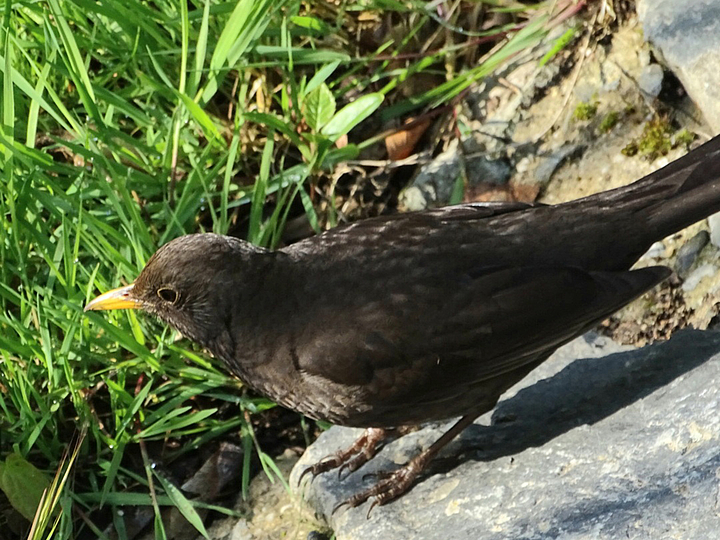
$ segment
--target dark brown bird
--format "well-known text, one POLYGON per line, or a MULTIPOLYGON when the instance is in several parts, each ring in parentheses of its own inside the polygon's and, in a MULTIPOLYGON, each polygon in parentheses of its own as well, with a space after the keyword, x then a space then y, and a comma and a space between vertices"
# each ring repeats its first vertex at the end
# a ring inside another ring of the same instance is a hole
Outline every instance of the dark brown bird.
POLYGON ((589 329, 671 274, 665 267, 629 269, 654 242, 720 210, 720 136, 675 162, 628 186, 555 206, 510 203, 470 204, 370 219, 335 229, 274 252, 259 248, 239 239, 211 234, 186 235, 158 249, 134 284, 102 294, 85 309, 140 308, 154 314, 212 352, 250 386, 284 406, 316 419, 370 429, 348 450, 327 458, 308 470, 314 474, 338 467, 355 470, 372 457, 391 428, 462 416, 446 434, 409 463, 345 502, 354 507, 372 497, 380 505, 402 494, 439 449, 483 413, 492 409, 503 393, 545 360, 555 349, 589 329))

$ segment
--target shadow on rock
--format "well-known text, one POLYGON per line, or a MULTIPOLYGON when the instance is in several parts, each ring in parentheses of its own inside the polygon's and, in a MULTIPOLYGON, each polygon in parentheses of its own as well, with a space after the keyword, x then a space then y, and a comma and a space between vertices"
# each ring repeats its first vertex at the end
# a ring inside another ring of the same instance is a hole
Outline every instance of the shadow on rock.
POLYGON ((446 472, 464 460, 490 461, 515 454, 531 447, 538 447, 574 428, 584 424, 593 424, 643 398, 704 363, 720 351, 720 332, 690 330, 678 333, 671 340, 638 349, 597 358, 585 358, 576 360, 550 378, 541 380, 519 391, 511 398, 501 401, 492 414, 492 425, 486 426, 476 424, 467 428, 444 453, 451 459, 441 459, 430 469, 429 473, 446 472))

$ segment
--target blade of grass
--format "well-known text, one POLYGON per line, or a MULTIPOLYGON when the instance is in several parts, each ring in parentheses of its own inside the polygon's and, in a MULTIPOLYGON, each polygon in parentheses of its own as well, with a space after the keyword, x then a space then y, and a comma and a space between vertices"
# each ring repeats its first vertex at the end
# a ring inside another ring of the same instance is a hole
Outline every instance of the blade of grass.
POLYGON ((272 160, 274 144, 273 136, 273 132, 270 131, 264 148, 259 175, 254 186, 253 196, 250 216, 248 236, 249 241, 256 243, 260 238, 260 232, 262 217, 266 194, 266 188, 268 180, 271 160, 272 160))

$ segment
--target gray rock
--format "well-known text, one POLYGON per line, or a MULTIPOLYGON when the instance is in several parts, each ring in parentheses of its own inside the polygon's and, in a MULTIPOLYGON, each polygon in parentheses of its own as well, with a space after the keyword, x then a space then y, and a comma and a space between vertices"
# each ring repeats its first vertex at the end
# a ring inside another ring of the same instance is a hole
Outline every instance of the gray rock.
POLYGON ((720 2, 716 0, 639 0, 637 6, 638 14, 643 26, 644 36, 657 50, 666 64, 673 70, 714 131, 720 130, 720 2))
POLYGON ((663 68, 658 64, 650 64, 643 69, 638 79, 638 84, 643 93, 650 98, 656 98, 660 93, 664 76, 663 68))
MULTIPOLYGON (((448 425, 425 427, 390 444, 370 463, 340 482, 332 472, 298 488, 319 514, 328 520, 338 540, 377 538, 408 539, 618 539, 715 539, 720 528, 719 508, 720 439, 720 332, 684 331, 667 342, 636 350, 621 347, 605 338, 585 336, 563 348, 505 396, 493 413, 484 416, 441 452, 428 473, 402 498, 374 510, 366 520, 367 505, 330 514, 334 505, 367 485, 364 474, 396 467, 436 438, 448 425)), ((361 430, 331 428, 311 446, 292 472, 291 485, 296 486, 300 471, 323 456, 349 444, 361 430)))
POLYGON ((711 243, 715 246, 720 248, 720 211, 719 213, 714 214, 707 218, 708 225, 710 229, 710 235, 711 243))
MULTIPOLYGON (((460 173, 461 159, 456 140, 446 150, 431 162, 421 167, 410 186, 403 190, 399 196, 399 205, 403 211, 416 211, 431 207, 446 205, 450 203, 457 179, 460 173)), ((511 168, 507 161, 502 159, 492 160, 479 153, 475 153, 476 145, 471 138, 463 142, 466 154, 470 154, 465 163, 468 180, 471 185, 480 183, 499 184, 506 184, 510 176, 511 168)))
POLYGON ((701 251, 710 242, 710 235, 707 231, 702 230, 680 247, 677 255, 675 268, 678 274, 683 275, 689 270, 696 260, 701 251))
POLYGON ((695 289, 704 278, 712 276, 718 271, 717 267, 709 262, 700 266, 688 275, 682 285, 682 290, 687 293, 695 289))
POLYGON ((585 148, 585 145, 569 144, 560 148, 550 155, 539 158, 539 162, 535 170, 535 181, 544 186, 549 182, 553 174, 557 169, 566 159, 580 155, 585 148))
POLYGON ((503 185, 507 183, 510 177, 512 170, 507 160, 503 159, 490 159, 481 155, 468 157, 466 164, 466 168, 469 184, 474 185, 480 183, 484 183, 498 185, 503 185))

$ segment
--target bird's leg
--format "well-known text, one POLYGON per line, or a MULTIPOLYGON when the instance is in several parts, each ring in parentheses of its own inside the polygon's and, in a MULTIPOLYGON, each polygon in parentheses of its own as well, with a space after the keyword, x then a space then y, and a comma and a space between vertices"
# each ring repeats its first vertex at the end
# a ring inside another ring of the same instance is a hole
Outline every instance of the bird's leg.
POLYGON ((301 474, 298 483, 300 483, 305 475, 309 473, 314 477, 320 474, 336 468, 340 468, 338 474, 347 469, 352 473, 375 456, 380 448, 380 444, 397 430, 394 428, 367 428, 359 438, 354 441, 354 443, 347 448, 325 457, 318 462, 304 470, 301 474))
POLYGON ((377 475, 380 479, 375 485, 354 495, 334 508, 333 513, 343 506, 356 507, 373 497, 375 498, 368 512, 368 516, 373 508, 378 505, 382 505, 397 498, 408 490, 416 478, 439 451, 476 419, 477 415, 466 415, 459 420, 446 432, 428 448, 415 457, 402 467, 392 472, 385 472, 377 475))

